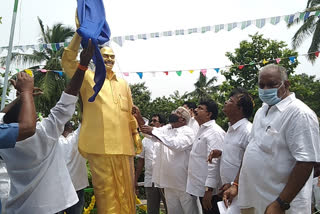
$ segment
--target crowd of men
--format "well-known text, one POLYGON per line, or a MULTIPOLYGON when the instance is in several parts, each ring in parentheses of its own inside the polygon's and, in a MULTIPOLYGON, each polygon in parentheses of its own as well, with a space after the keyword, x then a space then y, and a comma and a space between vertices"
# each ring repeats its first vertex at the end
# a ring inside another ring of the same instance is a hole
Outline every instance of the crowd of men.
POLYGON ((91 40, 80 56, 80 63, 75 62, 81 38, 76 34, 65 53, 62 64, 65 70, 72 78, 55 107, 52 108, 48 117, 36 123, 36 111, 33 100, 35 93, 33 80, 28 74, 20 72, 13 84, 19 93, 19 97, 1 111, 4 113, 0 127, 0 155, 6 164, 11 186, 9 197, 5 207, 8 214, 28 214, 81 213, 84 205, 84 189, 88 184, 85 159, 89 160, 99 214, 135 214, 134 193, 134 185, 145 166, 145 177, 144 184, 146 189, 148 214, 159 213, 160 199, 164 202, 168 214, 176 214, 219 213, 218 202, 222 200, 225 205, 243 214, 276 214, 287 213, 302 214, 311 213, 311 203, 314 165, 319 161, 320 148, 318 119, 315 113, 289 90, 290 85, 285 68, 271 64, 262 68, 258 75, 259 97, 264 102, 254 116, 253 123, 249 121, 253 114, 254 104, 252 97, 245 89, 235 88, 224 104, 223 111, 229 122, 229 127, 226 133, 216 122, 218 115, 218 105, 212 100, 203 100, 198 105, 188 102, 171 113, 166 124, 166 119, 159 114, 153 115, 148 126, 143 118, 138 107, 132 104, 130 89, 125 81, 115 76, 111 69, 114 63, 114 54, 110 48, 102 48, 101 52, 106 65, 108 85, 103 87, 95 102, 87 102, 93 82, 93 73, 87 68, 94 52, 91 40), (69 121, 74 113, 79 91, 84 105, 82 127, 71 134, 69 121), (134 144, 139 152, 139 134, 137 130, 138 124, 140 132, 144 135, 142 152, 138 156, 135 177, 133 173, 134 144))
MULTIPOLYGON (((224 104, 223 111, 229 122, 229 127, 226 133, 216 122, 218 111, 217 104, 212 100, 201 101, 197 107, 194 103, 188 102, 171 113, 168 125, 160 114, 153 115, 149 125, 141 124, 140 129, 145 136, 143 143, 144 150, 138 157, 136 168, 136 185, 144 164, 145 168, 145 183, 148 214, 158 214, 161 198, 169 214, 196 214, 201 212, 205 214, 219 214, 218 202, 222 200, 226 207, 232 207, 233 212, 245 214, 276 214, 285 213, 304 214, 311 213, 312 189, 315 162, 319 162, 320 143, 318 118, 315 113, 289 90, 290 84, 285 68, 278 65, 270 64, 260 69, 258 81, 259 96, 263 103, 254 116, 253 123, 248 120, 253 116, 254 102, 251 96, 245 89, 239 88, 234 89, 224 104), (200 210, 197 201, 200 200, 200 210)), ((138 108, 134 107, 133 112, 139 122, 142 117, 138 108)))

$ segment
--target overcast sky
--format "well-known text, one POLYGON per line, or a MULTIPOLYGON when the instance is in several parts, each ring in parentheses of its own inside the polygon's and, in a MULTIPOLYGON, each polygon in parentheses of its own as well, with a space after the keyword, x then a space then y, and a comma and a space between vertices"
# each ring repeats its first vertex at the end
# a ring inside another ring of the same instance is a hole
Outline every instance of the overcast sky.
MULTIPOLYGON (((288 30, 284 21, 275 26, 268 24, 263 28, 259 29, 253 26, 243 30, 237 29, 230 31, 210 32, 199 34, 133 41, 126 41, 122 47, 114 43, 111 44, 115 51, 117 60, 116 71, 127 72, 134 72, 127 77, 122 76, 130 83, 146 82, 154 97, 172 94, 176 89, 182 94, 187 91, 193 91, 193 85, 199 75, 199 69, 193 73, 185 72, 179 77, 176 73, 171 73, 167 76, 161 72, 155 75, 148 73, 144 74, 142 81, 135 72, 179 70, 184 70, 221 67, 231 64, 225 56, 226 51, 232 51, 239 46, 240 41, 248 39, 248 35, 257 32, 264 34, 268 38, 285 41, 291 47, 291 39, 298 26, 288 30)), ((292 14, 304 10, 307 0, 226 0, 222 1, 202 0, 156 0, 104 0, 107 19, 111 28, 112 36, 119 36, 131 34, 180 29, 227 23, 292 14)), ((37 44, 40 32, 37 16, 41 18, 45 24, 51 26, 55 23, 60 22, 74 27, 74 17, 76 5, 76 0, 19 0, 19 7, 15 31, 14 45, 20 45, 37 44)), ((0 26, 0 46, 8 46, 12 13, 14 1, 6 1, 1 4, 0 13, 3 22, 0 26)), ((320 58, 313 66, 303 57, 299 57, 300 64, 297 69, 297 73, 305 73, 319 77, 320 67, 320 58)), ((297 51, 301 54, 306 54, 310 43, 310 38, 297 51)), ((220 82, 224 79, 220 75, 210 69, 207 74, 209 78, 213 76, 218 76, 220 82)), ((12 68, 20 66, 13 65, 12 68)))

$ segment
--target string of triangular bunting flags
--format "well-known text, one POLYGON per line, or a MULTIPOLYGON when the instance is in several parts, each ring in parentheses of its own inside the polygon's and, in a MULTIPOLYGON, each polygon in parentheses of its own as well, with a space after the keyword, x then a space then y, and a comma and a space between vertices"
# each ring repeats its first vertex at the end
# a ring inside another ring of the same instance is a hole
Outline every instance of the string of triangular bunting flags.
POLYGON ((222 30, 230 31, 236 28, 240 28, 242 30, 252 25, 258 28, 262 28, 268 23, 273 25, 277 25, 280 21, 284 21, 288 24, 293 23, 296 19, 303 20, 307 20, 309 17, 314 16, 320 18, 320 11, 313 11, 311 12, 299 12, 292 14, 288 15, 271 17, 267 18, 263 18, 238 22, 234 22, 223 24, 218 24, 210 26, 205 26, 193 28, 183 29, 170 30, 161 32, 145 33, 134 35, 117 36, 112 38, 113 41, 119 45, 122 46, 125 41, 133 41, 141 39, 146 40, 152 38, 166 37, 187 35, 196 33, 200 33, 213 32, 217 33, 222 30))
MULTIPOLYGON (((230 31, 236 28, 240 28, 242 30, 252 25, 262 29, 268 22, 269 24, 276 25, 282 21, 284 21, 289 24, 294 22, 297 19, 302 20, 306 20, 310 17, 315 16, 320 18, 320 11, 314 11, 310 12, 299 12, 292 14, 282 16, 278 16, 267 18, 263 18, 238 22, 233 22, 224 24, 220 24, 209 26, 205 26, 192 28, 171 30, 161 32, 145 33, 133 35, 115 36, 110 39, 119 45, 122 46, 125 41, 145 40, 155 38, 176 36, 180 36, 198 33, 214 32, 216 33, 222 30, 230 31)), ((44 49, 51 49, 55 51, 61 49, 59 48, 65 47, 70 43, 64 42, 62 43, 36 44, 37 45, 21 45, 13 47, 13 51, 19 51, 25 52, 30 49, 40 51, 44 49)), ((0 55, 3 51, 8 49, 8 47, 0 47, 0 55)))
MULTIPOLYGON (((311 52, 306 54, 302 54, 297 56, 293 56, 280 58, 270 59, 263 59, 262 61, 256 62, 253 61, 247 64, 232 65, 228 65, 223 67, 213 67, 197 69, 176 70, 158 71, 154 71, 134 72, 116 72, 126 76, 130 76, 130 74, 137 74, 141 80, 143 77, 144 73, 153 73, 151 74, 162 73, 168 76, 170 72, 171 73, 175 73, 179 76, 181 76, 183 72, 188 72, 192 74, 196 71, 199 71, 205 76, 210 69, 218 73, 223 69, 234 67, 238 68, 240 70, 247 66, 258 65, 264 65, 271 62, 279 64, 282 60, 286 59, 290 60, 291 63, 295 63, 297 58, 297 57, 311 55, 313 54, 317 57, 319 57, 320 51, 315 51, 317 52, 311 52)), ((16 69, 17 72, 21 71, 25 71, 31 75, 32 73, 33 72, 38 71, 44 73, 49 72, 53 72, 58 73, 60 77, 61 76, 63 75, 63 71, 52 70, 40 69, 16 69)), ((5 70, 5 68, 0 66, 0 70, 1 69, 5 70)))

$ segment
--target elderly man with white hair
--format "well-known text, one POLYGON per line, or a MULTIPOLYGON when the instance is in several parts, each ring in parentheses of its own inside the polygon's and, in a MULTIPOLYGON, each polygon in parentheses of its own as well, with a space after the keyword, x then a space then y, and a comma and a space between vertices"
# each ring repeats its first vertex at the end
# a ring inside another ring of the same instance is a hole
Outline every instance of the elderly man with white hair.
POLYGON ((187 176, 190 151, 191 151, 194 138, 194 132, 188 125, 191 116, 188 110, 183 107, 179 107, 169 116, 169 124, 160 128, 156 128, 148 126, 142 126, 141 129, 144 133, 154 136, 160 143, 160 151, 154 160, 156 161, 160 167, 153 178, 153 182, 158 186, 164 189, 168 211, 168 213, 181 214, 194 214, 198 213, 198 210, 196 201, 196 197, 186 193, 187 176))
MULTIPOLYGON (((239 204, 242 214, 300 214, 311 213, 311 199, 313 170, 315 163, 320 161, 319 128, 319 124, 317 116, 309 107, 300 100, 296 98, 294 93, 289 90, 290 84, 284 67, 272 64, 263 67, 259 73, 258 82, 260 99, 264 102, 255 115, 248 145, 243 158, 239 181, 239 204)), ((231 186, 224 194, 224 200, 231 202, 232 199, 238 191, 237 186, 231 186)))

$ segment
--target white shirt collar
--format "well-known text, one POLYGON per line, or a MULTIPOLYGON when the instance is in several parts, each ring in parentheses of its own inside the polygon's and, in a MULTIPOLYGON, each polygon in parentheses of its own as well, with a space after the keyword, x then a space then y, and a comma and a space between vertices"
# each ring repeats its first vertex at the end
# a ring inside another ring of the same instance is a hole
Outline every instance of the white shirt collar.
POLYGON ((236 122, 235 124, 231 125, 230 122, 228 123, 230 128, 234 130, 235 130, 243 124, 249 121, 248 120, 247 118, 242 118, 242 119, 236 122))
POLYGON ((275 105, 278 109, 280 111, 284 111, 289 104, 296 99, 295 95, 296 94, 292 92, 289 96, 282 100, 278 103, 275 105))
POLYGON ((205 123, 200 126, 203 127, 201 126, 207 127, 213 124, 215 124, 215 120, 210 120, 205 123))
MULTIPOLYGON (((289 104, 296 99, 295 94, 296 93, 292 92, 291 93, 289 96, 282 100, 278 103, 274 105, 279 111, 284 111, 289 104)), ((263 103, 262 106, 262 108, 267 109, 269 108, 269 105, 265 103, 263 103)))

